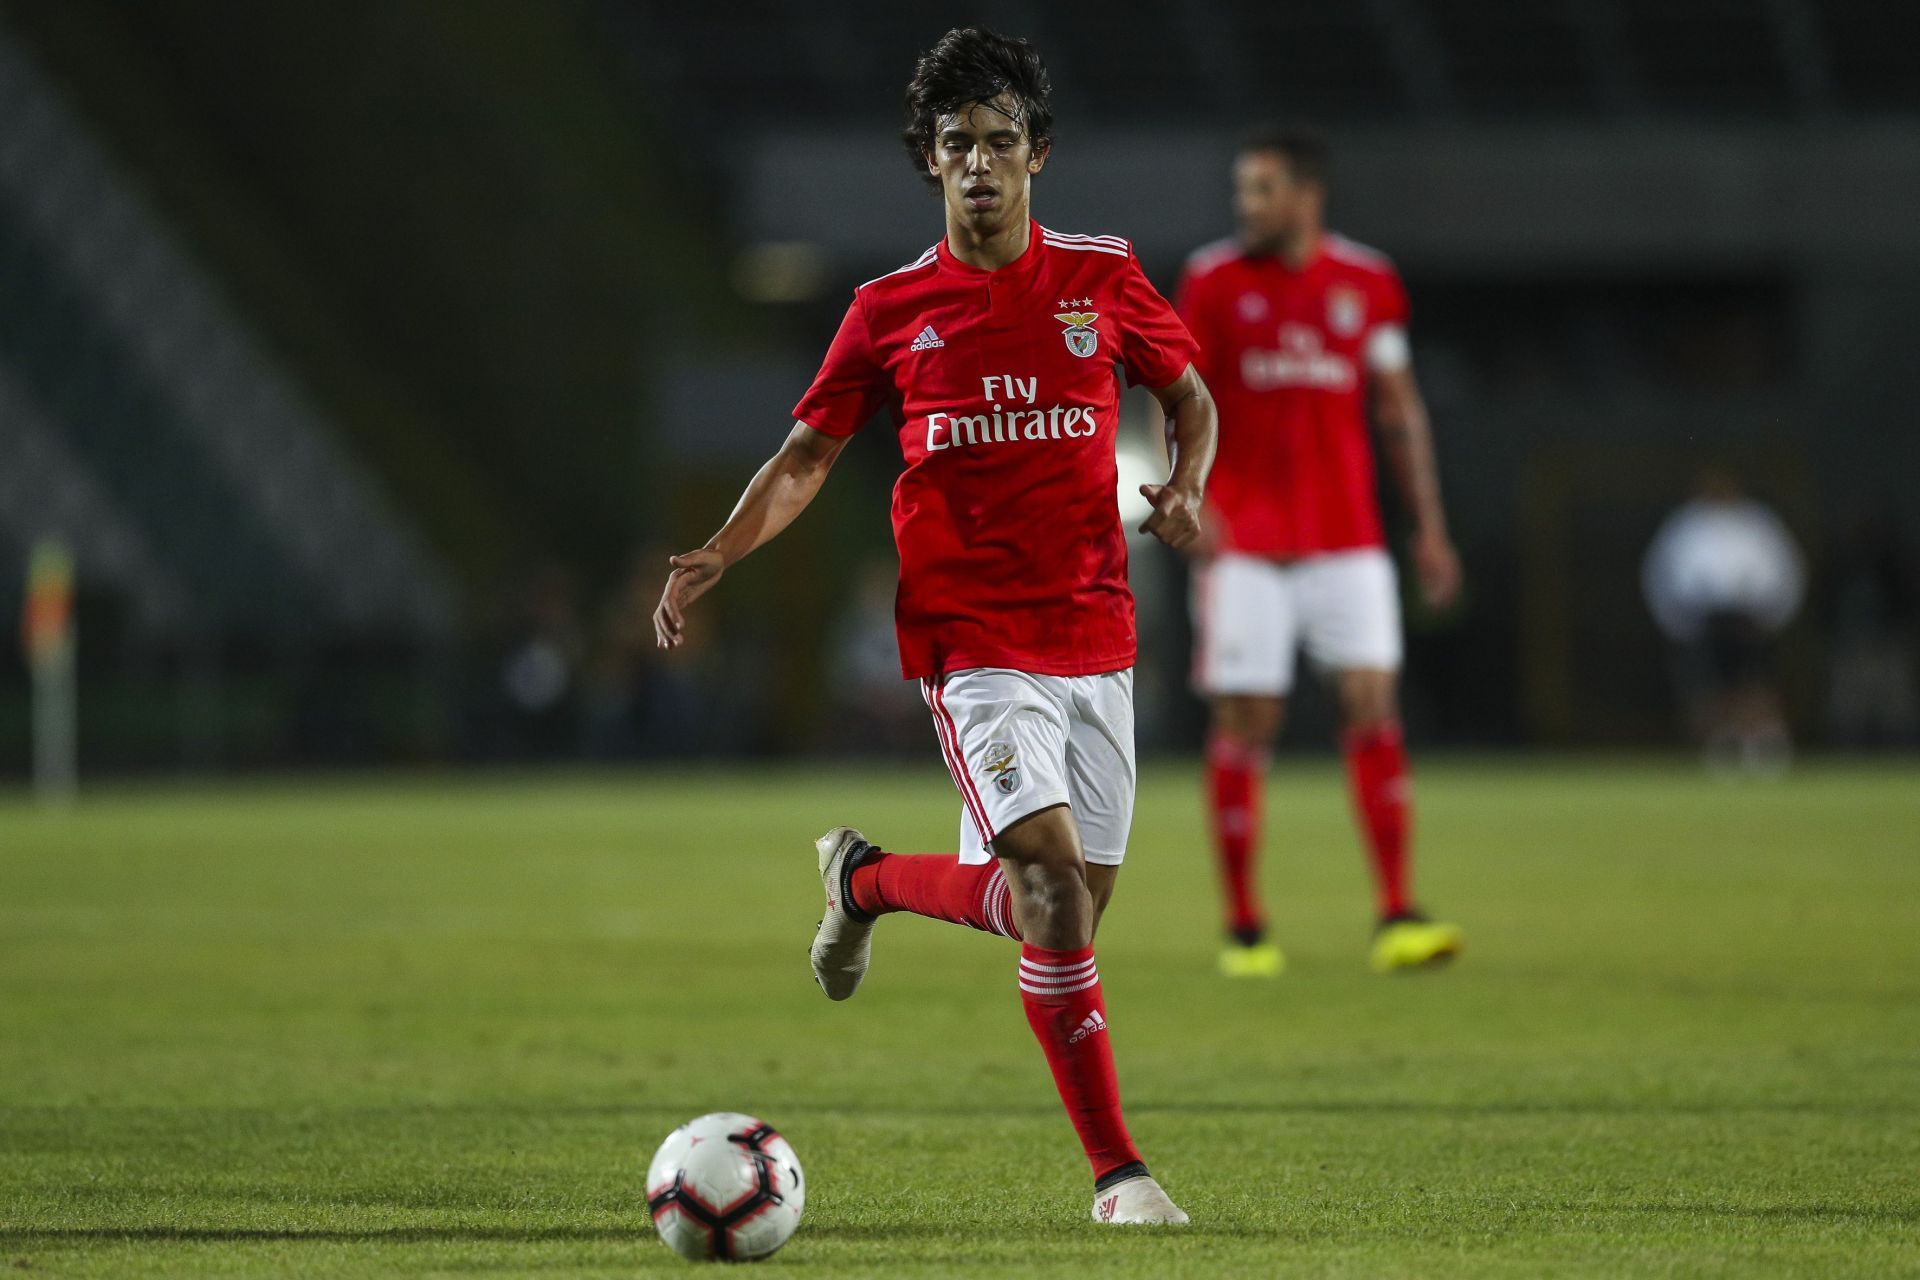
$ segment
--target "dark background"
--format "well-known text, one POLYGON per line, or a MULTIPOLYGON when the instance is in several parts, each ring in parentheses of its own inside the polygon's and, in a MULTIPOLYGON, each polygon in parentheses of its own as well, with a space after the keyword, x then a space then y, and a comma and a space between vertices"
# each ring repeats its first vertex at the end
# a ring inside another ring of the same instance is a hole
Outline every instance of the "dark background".
MULTIPOLYGON (((702 541, 779 438, 854 284, 911 259, 941 234, 940 212, 897 147, 898 99, 915 54, 953 24, 980 20, 1035 41, 1054 73, 1057 152, 1034 190, 1037 216, 1062 229, 1127 235, 1166 291, 1188 250, 1230 232, 1225 171, 1236 132, 1270 116, 1319 121, 1335 140, 1333 225, 1395 257, 1415 299, 1414 345, 1470 591, 1446 617, 1410 611, 1408 718, 1417 741, 1461 745, 1644 745, 1678 740, 1666 656, 1638 595, 1639 557, 1703 465, 1729 466, 1790 525, 1812 565, 1810 600, 1782 645, 1788 702, 1806 740, 1852 745, 1825 712, 1836 644, 1865 588, 1912 663, 1920 266, 1920 55, 1891 4, 1857 0, 1393 0, 1341 5, 1220 0, 1180 5, 651 5, 628 0, 434 4, 0 2, 0 608, 15 618, 29 546, 59 535, 79 559, 82 764, 115 769, 924 749, 916 699, 886 676, 887 492, 899 455, 883 431, 856 442, 813 511, 703 603, 696 652, 662 663, 645 624, 670 552, 702 541)), ((1142 747, 1196 742, 1199 709, 1185 693, 1184 566, 1154 545, 1135 548, 1143 628, 1142 747)), ((29 754, 26 668, 0 661, 0 775, 24 775, 29 754)), ((1316 743, 1327 721, 1312 697, 1294 743, 1316 743)))

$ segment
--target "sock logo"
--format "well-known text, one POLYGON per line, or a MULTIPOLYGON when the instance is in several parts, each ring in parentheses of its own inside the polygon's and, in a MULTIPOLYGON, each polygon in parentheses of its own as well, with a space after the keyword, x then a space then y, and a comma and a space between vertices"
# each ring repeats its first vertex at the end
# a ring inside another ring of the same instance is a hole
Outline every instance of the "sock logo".
POLYGON ((1076 1044, 1091 1036, 1107 1029, 1107 1024, 1100 1011, 1096 1009, 1090 1012, 1080 1025, 1068 1038, 1069 1045, 1076 1044))
POLYGON ((1111 1222, 1117 1207, 1118 1194, 1104 1197, 1099 1203, 1099 1217, 1102 1222, 1111 1222))

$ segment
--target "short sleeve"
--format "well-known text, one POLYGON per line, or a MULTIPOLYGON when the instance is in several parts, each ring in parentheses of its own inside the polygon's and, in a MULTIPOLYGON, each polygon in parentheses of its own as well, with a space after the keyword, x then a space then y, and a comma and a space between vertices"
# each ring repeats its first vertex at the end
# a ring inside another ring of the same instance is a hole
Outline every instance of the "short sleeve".
POLYGON ((1404 328, 1410 319, 1410 300, 1398 272, 1389 268, 1380 278, 1376 290, 1376 300, 1374 321, 1376 325, 1395 325, 1404 328))
POLYGON ((1214 310, 1208 304, 1201 276, 1190 267, 1183 270, 1175 292, 1174 309, 1196 343, 1199 350, 1194 362, 1209 383, 1215 382, 1213 363, 1222 348, 1214 323, 1214 310))
POLYGON ((1372 320, 1365 347, 1368 367, 1375 373, 1392 374, 1405 370, 1411 366, 1411 351, 1407 330, 1410 307, 1408 296, 1398 273, 1389 267, 1377 279, 1373 289, 1372 320))
POLYGON ((1163 388, 1178 379, 1199 354, 1199 348, 1184 323, 1144 275, 1135 257, 1129 252, 1121 281, 1120 356, 1129 384, 1163 388))
POLYGON ((886 373, 875 358, 860 297, 854 296, 815 379, 793 411, 792 418, 824 434, 839 437, 850 436, 872 418, 886 398, 888 388, 886 373))

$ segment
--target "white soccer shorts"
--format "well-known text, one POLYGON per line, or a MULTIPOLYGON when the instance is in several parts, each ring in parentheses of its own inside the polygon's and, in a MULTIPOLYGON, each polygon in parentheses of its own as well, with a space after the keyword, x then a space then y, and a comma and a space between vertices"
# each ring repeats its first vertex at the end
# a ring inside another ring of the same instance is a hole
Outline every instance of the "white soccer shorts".
POLYGON ((1072 808, 1087 862, 1116 866, 1124 860, 1136 788, 1132 669, 1074 677, 1045 676, 1004 668, 976 668, 922 681, 922 692, 931 710, 945 761, 963 800, 959 850, 962 863, 981 865, 992 860, 991 844, 997 833, 1030 814, 1063 803, 1072 808))
POLYGON ((1392 560, 1383 549, 1370 548, 1317 555, 1284 564, 1238 553, 1218 556, 1195 574, 1192 597, 1195 637, 1194 687, 1201 695, 1284 695, 1293 687, 1296 651, 1302 649, 1322 669, 1399 669, 1403 653, 1397 579, 1392 560))

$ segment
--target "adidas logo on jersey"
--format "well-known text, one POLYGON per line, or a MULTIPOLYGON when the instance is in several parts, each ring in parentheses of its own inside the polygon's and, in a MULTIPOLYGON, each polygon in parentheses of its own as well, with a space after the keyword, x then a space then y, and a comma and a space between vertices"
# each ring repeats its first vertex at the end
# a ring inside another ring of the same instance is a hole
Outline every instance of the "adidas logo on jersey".
POLYGON ((945 346, 944 340, 937 335, 930 324, 923 328, 910 345, 910 351, 915 352, 936 348, 941 348, 945 346))
POLYGON ((1068 1044, 1075 1044, 1095 1034, 1107 1030, 1107 1023, 1098 1009, 1090 1012, 1077 1029, 1070 1035, 1068 1044))

